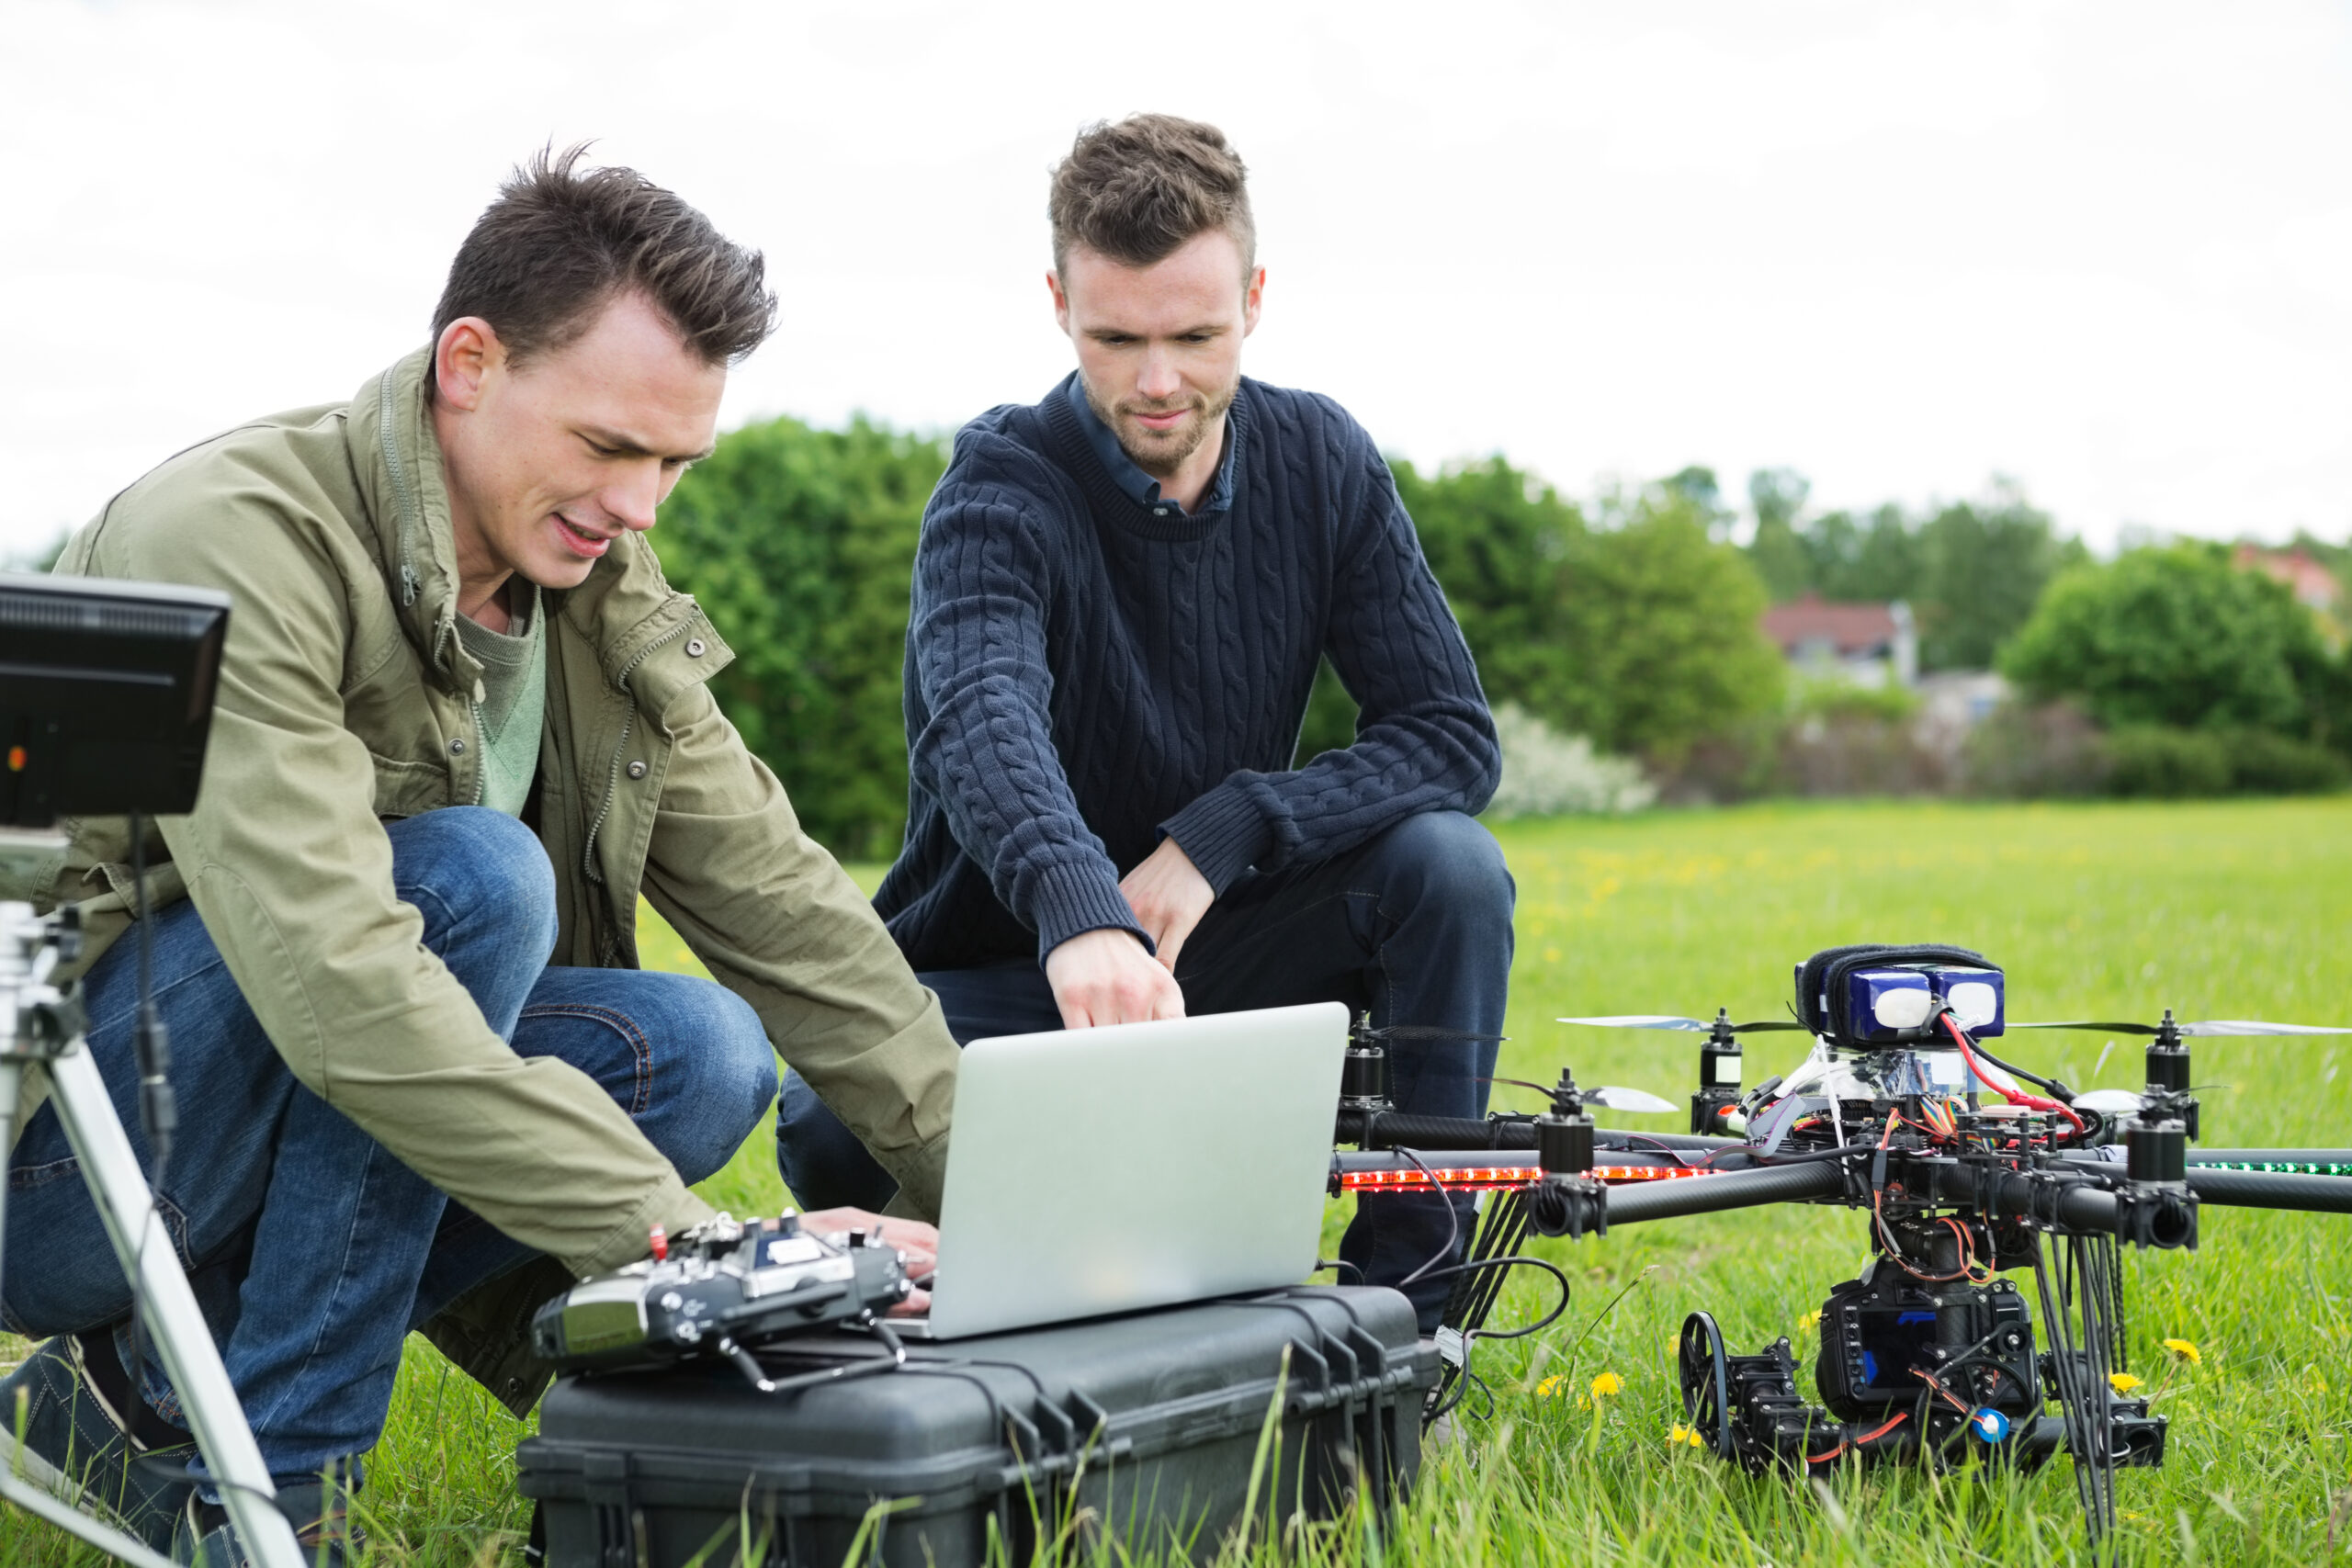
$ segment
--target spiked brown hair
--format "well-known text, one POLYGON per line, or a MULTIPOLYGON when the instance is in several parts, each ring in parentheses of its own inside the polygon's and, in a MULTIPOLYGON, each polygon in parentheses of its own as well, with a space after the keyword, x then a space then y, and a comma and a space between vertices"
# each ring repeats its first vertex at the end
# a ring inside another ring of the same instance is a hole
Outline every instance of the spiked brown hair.
POLYGON ((565 346, 590 329, 604 306, 623 291, 641 290, 676 330, 683 343, 710 365, 734 364, 755 349, 773 329, 777 302, 763 282, 763 257, 722 237, 706 217, 675 195, 625 166, 581 168, 587 148, 583 143, 556 152, 550 146, 514 171, 460 246, 432 321, 435 342, 453 321, 476 316, 492 324, 513 364, 565 346))
POLYGON ((1156 265, 1200 233, 1221 228, 1231 234, 1241 253, 1245 273, 1254 265, 1254 225, 1246 184, 1247 167, 1215 126, 1166 115, 1138 114, 1114 123, 1100 121, 1080 130, 1069 153, 1054 171, 1049 202, 1055 264, 1061 270, 1072 245, 1082 245, 1125 265, 1139 267, 1156 265))

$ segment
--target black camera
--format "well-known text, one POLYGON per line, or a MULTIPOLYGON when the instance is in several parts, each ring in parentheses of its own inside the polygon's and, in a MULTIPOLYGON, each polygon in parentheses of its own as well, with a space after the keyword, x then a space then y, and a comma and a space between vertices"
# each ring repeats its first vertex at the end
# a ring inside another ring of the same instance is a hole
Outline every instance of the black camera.
POLYGON ((568 1372, 650 1370, 696 1357, 724 1357, 741 1363, 750 1348, 814 1328, 876 1318, 906 1298, 910 1288, 900 1254, 876 1232, 821 1235, 802 1230, 797 1216, 789 1212, 775 1219, 739 1223, 724 1214, 668 1244, 657 1239, 658 1257, 582 1283, 541 1307, 533 1322, 536 1354, 568 1372))
POLYGON ((2031 1315, 2025 1299, 2008 1281, 1928 1283, 1911 1280, 1883 1260, 1869 1280, 1849 1280, 1835 1288, 1824 1303, 1816 1383, 1826 1407, 1844 1420, 1917 1406, 1928 1394, 1931 1405, 1996 1411, 2014 1421, 2032 1416, 2041 1410, 2041 1382, 2031 1315))

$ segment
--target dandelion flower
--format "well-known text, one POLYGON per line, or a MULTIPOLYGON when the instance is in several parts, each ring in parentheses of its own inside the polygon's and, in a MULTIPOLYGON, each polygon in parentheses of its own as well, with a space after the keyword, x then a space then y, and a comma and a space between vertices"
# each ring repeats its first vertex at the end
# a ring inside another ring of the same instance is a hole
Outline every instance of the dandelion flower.
POLYGON ((1705 1442, 1698 1430, 1691 1427, 1677 1424, 1670 1428, 1668 1436, 1669 1446, 1684 1444, 1696 1448, 1705 1447, 1705 1442))
POLYGON ((1616 1395, 1623 1392, 1622 1381, 1612 1372, 1604 1371, 1593 1379, 1590 1385, 1590 1393, 1596 1397, 1616 1395))
POLYGON ((2201 1354, 2197 1345, 2183 1338, 2168 1337, 2162 1342, 2165 1348, 2192 1364, 2201 1366, 2201 1354))
POLYGON ((2118 1394, 2126 1395, 2143 1385, 2143 1379, 2128 1372, 2119 1371, 2109 1374, 2109 1382, 2118 1394))
POLYGON ((1798 1325, 1801 1330, 1815 1328, 1820 1321, 1823 1314, 1817 1309, 1807 1311, 1799 1317, 1798 1325))
POLYGON ((1564 1376, 1555 1374, 1544 1378, 1538 1384, 1535 1391, 1538 1397, 1547 1398, 1559 1396, 1566 1388, 1566 1381, 1564 1376))

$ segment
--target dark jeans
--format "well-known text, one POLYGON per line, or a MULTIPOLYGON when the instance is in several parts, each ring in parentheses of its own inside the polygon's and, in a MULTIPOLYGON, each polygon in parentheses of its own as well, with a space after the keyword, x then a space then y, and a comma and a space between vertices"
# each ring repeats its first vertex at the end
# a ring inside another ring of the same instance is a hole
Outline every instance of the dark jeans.
MULTIPOLYGON (((190 902, 155 916, 154 988, 170 1038, 180 1123, 158 1201, 271 1473, 298 1478, 370 1448, 381 1432, 405 1336, 468 1290, 534 1255, 412 1173, 345 1116, 296 1081, 257 1023, 190 902)), ((775 1058, 751 1008, 712 982, 668 974, 548 967, 556 934, 552 874, 537 839, 517 820, 481 807, 456 807, 390 824, 397 894, 424 915, 424 940, 475 997, 490 1024, 523 1056, 560 1056, 600 1084, 690 1183, 719 1169, 763 1115, 775 1084, 775 1058)), ((12 1159, 0 1313, 18 1334, 88 1333, 126 1317, 130 1293, 52 1107, 45 1106, 28 1124, 12 1159)), ((126 936, 95 966, 85 987, 90 1048, 143 1165, 153 1158, 136 1116, 130 1033, 136 999, 134 939, 126 936)), ((183 1426, 175 1397, 151 1357, 143 1391, 159 1414, 183 1426)))
MULTIPOLYGON (((1412 816, 1355 850, 1310 865, 1240 879, 1214 904, 1182 950, 1177 975, 1188 1013, 1197 1015, 1331 1000, 1371 1011, 1375 1023, 1407 1022, 1500 1033, 1513 946, 1514 886, 1495 840, 1477 822, 1453 812, 1412 816)), ((778 1158, 786 1182, 805 1207, 879 1206, 895 1191, 891 1179, 797 1075, 787 1072, 778 1108, 778 1158)), ((940 996, 950 1029, 958 1041, 1060 1028, 1060 1016, 1038 963, 1023 960, 1001 965, 920 975, 940 996)), ((1445 1248, 1449 1227, 1443 1201, 1434 1195, 1382 1194, 1363 1200, 1340 1250, 1373 1283, 1397 1284, 1445 1248)), ((1484 1115, 1496 1045, 1441 1041, 1390 1049, 1394 1100, 1406 1112, 1457 1118, 1484 1115)), ((1419 1281, 1409 1289, 1426 1333, 1433 1328, 1453 1280, 1451 1276, 1419 1281)), ((1466 1196, 1453 1203, 1465 1240, 1474 1214, 1466 1196)))

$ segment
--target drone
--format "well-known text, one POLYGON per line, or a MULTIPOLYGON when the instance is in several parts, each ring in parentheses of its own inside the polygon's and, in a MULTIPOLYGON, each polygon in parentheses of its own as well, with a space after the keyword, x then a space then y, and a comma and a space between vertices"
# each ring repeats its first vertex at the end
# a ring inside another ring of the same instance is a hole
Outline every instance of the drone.
POLYGON ((2094 1553, 2114 1527, 2116 1472, 2164 1462, 2167 1418, 2129 1396, 2120 1248, 2194 1249, 2203 1203, 2352 1214, 2352 1149, 2199 1149, 2190 1042, 2207 1037, 2349 1034, 2352 1028, 2239 1021, 2010 1022, 2004 971, 1978 952, 1958 946, 1862 944, 1828 949, 1796 965, 1793 1018, 1747 1022, 1656 1014, 1561 1019, 1567 1025, 1694 1032, 1702 1036, 1687 1133, 1657 1134, 1597 1127, 1589 1108, 1668 1113, 1678 1108, 1640 1089, 1579 1086, 1564 1067, 1543 1112, 1458 1120, 1398 1114, 1387 1100, 1386 1046, 1401 1038, 1488 1038, 1423 1027, 1355 1028, 1343 1075, 1332 1173, 1333 1191, 1487 1193, 1437 1338, 1445 1373, 1423 1417, 1450 1411, 1466 1393, 1474 1341, 1535 1333, 1566 1307, 1523 1330, 1484 1328, 1509 1269, 1530 1232, 1576 1238, 1623 1224, 1784 1202, 1844 1206, 1867 1215, 1871 1256, 1858 1276, 1832 1286, 1822 1305, 1814 1402, 1799 1390, 1799 1363, 1786 1337, 1750 1355, 1731 1355, 1712 1314, 1691 1312, 1677 1337, 1678 1373, 1687 1422, 1702 1446, 1751 1472, 1816 1473, 1838 1462, 2039 1467, 2067 1452, 2094 1553), (2147 1037, 2144 1089, 2084 1091, 2003 1059, 1987 1043, 2016 1032, 2053 1028, 2147 1037), (1741 1037, 1777 1030, 1811 1033, 1814 1047, 1792 1072, 1743 1087, 1741 1037), (2043 1346, 2022 1291, 2006 1274, 2031 1271, 2043 1346))

